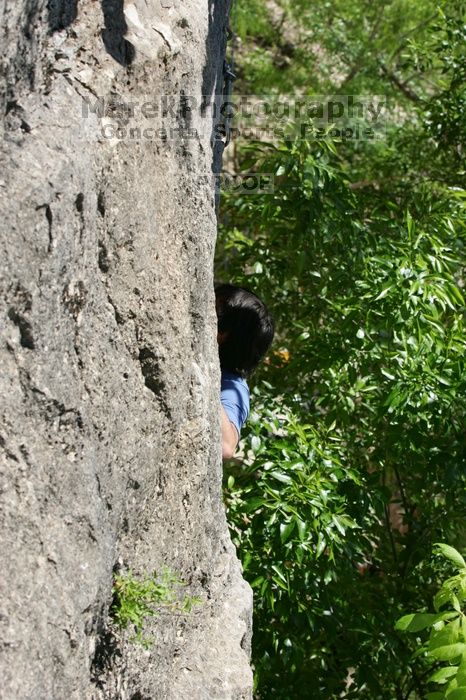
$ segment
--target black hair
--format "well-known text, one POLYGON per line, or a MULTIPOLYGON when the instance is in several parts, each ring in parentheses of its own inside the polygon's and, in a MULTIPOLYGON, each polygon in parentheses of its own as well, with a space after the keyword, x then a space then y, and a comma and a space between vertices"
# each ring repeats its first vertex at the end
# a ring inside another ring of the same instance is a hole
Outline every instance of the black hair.
POLYGON ((253 293, 247 289, 230 284, 218 284, 215 288, 217 317, 218 321, 218 333, 223 335, 219 343, 219 353, 221 369, 247 377, 257 366, 271 344, 274 334, 274 321, 265 304, 253 293))

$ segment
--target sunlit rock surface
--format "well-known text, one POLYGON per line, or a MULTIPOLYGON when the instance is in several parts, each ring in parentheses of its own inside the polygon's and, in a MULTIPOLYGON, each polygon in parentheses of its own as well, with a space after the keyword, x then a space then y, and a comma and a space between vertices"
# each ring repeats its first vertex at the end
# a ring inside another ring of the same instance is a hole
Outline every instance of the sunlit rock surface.
POLYGON ((0 621, 2 694, 9 700, 117 699, 154 700, 250 698, 252 682, 249 661, 251 599, 229 538, 222 505, 218 394, 219 386, 212 273, 216 223, 211 175, 213 159, 218 163, 219 143, 214 155, 210 101, 221 90, 228 7, 223 0, 137 0, 123 4, 122 0, 4 0, 0 27, 2 138, 0 177, 2 247, 0 261, 2 297, 1 360, 1 511, 2 543, 0 621), (165 613, 147 625, 146 632, 154 641, 148 650, 129 641, 130 634, 112 636, 108 620, 114 566, 143 574, 167 566, 188 584, 187 593, 202 600, 187 617, 165 613))

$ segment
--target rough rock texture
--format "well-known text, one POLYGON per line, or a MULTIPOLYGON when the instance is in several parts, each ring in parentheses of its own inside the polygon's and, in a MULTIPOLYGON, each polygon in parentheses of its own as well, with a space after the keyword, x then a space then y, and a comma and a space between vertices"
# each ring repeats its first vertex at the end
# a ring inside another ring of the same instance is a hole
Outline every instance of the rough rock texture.
POLYGON ((1 496, 2 558, 0 584, 1 698, 27 700, 99 699, 166 700, 251 697, 249 658, 251 597, 229 538, 222 505, 218 404, 219 385, 212 272, 216 225, 211 169, 222 147, 214 154, 209 98, 221 90, 227 0, 94 0, 4 0, 0 4, 0 45, 2 49, 0 104, 3 143, 0 162, 2 327, 1 332, 1 496), (203 598, 189 615, 163 614, 146 627, 155 642, 148 651, 130 641, 130 634, 113 634, 108 615, 114 566, 140 573, 168 566, 189 584, 188 593, 203 598), (173 99, 158 115, 142 114, 140 106, 165 94, 173 99), (144 128, 160 120, 169 133, 124 132, 131 126, 144 128), (203 109, 188 98, 207 95, 203 109))

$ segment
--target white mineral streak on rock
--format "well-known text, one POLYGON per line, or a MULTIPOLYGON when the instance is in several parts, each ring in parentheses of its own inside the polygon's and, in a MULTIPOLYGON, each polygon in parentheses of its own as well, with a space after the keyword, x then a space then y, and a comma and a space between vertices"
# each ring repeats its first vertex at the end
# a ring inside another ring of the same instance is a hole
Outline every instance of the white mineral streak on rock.
POLYGON ((126 4, 124 8, 124 13, 128 26, 127 36, 128 40, 132 42, 137 50, 147 58, 157 58, 160 50, 164 48, 175 55, 181 50, 181 43, 175 36, 170 26, 160 20, 154 22, 149 10, 153 9, 140 1, 139 3, 142 16, 142 20, 139 14, 137 5, 133 3, 126 4))

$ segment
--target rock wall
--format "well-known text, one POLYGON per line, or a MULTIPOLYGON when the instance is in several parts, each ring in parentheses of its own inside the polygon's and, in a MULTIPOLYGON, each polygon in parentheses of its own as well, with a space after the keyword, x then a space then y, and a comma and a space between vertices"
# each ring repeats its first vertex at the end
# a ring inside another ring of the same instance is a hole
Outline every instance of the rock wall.
POLYGON ((211 173, 222 147, 213 148, 210 99, 222 90, 228 0, 48 0, 2 0, 0 11, 2 149, 0 158, 2 327, 1 332, 1 497, 2 555, 0 584, 1 698, 22 700, 105 699, 159 700, 250 698, 252 685, 249 664, 251 597, 230 541, 221 500, 221 463, 219 439, 219 383, 212 276, 216 221, 211 173), (148 624, 145 632, 155 640, 149 650, 130 641, 130 634, 113 634, 108 615, 114 568, 149 573, 167 566, 188 584, 188 593, 203 599, 189 615, 164 614, 148 624))

